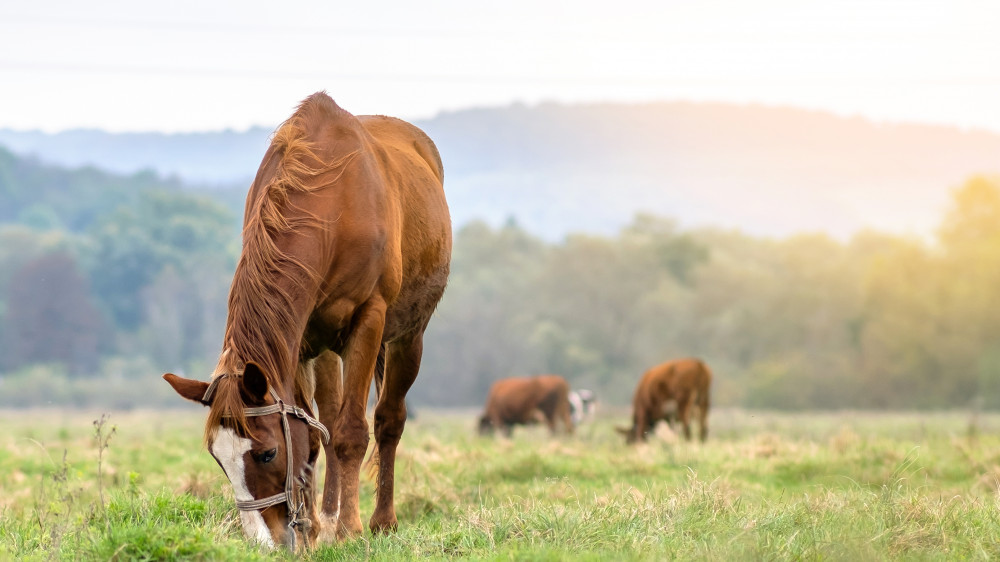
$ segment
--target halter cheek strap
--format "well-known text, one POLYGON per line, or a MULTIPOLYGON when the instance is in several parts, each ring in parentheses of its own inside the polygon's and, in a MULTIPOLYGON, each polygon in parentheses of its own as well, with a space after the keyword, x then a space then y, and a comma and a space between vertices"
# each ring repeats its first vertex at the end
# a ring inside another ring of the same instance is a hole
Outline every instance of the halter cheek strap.
MULTIPOLYGON (((291 536, 294 542, 294 527, 306 528, 312 524, 308 518, 298 519, 305 506, 305 490, 299 486, 297 498, 294 482, 291 435, 288 418, 288 414, 293 415, 321 433, 323 444, 329 444, 330 434, 326 427, 302 408, 284 403, 272 387, 269 391, 276 403, 266 406, 245 408, 244 415, 248 417, 258 417, 277 413, 281 415, 282 429, 285 440, 287 465, 285 491, 265 498, 246 501, 236 500, 236 507, 242 511, 252 511, 261 510, 282 503, 287 503, 289 514, 289 528, 293 531, 291 536)), ((225 374, 212 379, 203 397, 202 401, 208 403, 219 381, 225 374)))

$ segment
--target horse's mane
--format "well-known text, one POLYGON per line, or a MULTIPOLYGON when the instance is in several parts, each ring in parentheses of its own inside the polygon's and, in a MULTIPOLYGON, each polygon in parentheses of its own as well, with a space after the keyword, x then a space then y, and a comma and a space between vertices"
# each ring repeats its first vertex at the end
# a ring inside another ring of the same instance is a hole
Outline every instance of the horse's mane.
POLYGON ((345 114, 325 92, 317 92, 302 102, 293 115, 276 130, 247 202, 243 233, 243 247, 230 290, 228 303, 229 311, 222 352, 212 378, 224 376, 217 384, 206 425, 205 440, 210 439, 223 421, 243 434, 249 434, 244 409, 246 405, 239 388, 239 377, 247 362, 252 361, 261 368, 270 386, 280 391, 287 383, 282 377, 294 364, 285 337, 294 327, 293 296, 280 280, 293 280, 292 287, 302 287, 305 281, 315 279, 318 274, 295 256, 284 251, 275 243, 278 236, 324 221, 303 209, 289 205, 289 194, 315 192, 335 182, 351 160, 358 154, 357 149, 326 163, 309 137, 310 125, 345 114), (333 170, 339 170, 335 177, 310 184, 309 180, 333 170), (264 172, 272 158, 278 159, 271 175, 264 172))

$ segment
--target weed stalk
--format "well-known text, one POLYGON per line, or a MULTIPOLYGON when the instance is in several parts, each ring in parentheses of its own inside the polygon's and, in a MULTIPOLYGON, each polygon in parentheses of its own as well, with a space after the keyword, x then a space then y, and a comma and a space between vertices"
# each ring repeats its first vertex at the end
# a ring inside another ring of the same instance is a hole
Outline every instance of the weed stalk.
POLYGON ((103 413, 98 420, 94 420, 93 424, 95 429, 94 434, 96 443, 98 448, 97 469, 97 480, 100 505, 106 528, 108 533, 110 533, 110 521, 107 514, 107 507, 103 492, 103 466, 104 452, 108 449, 111 438, 116 433, 117 427, 112 425, 108 429, 109 414, 103 413))

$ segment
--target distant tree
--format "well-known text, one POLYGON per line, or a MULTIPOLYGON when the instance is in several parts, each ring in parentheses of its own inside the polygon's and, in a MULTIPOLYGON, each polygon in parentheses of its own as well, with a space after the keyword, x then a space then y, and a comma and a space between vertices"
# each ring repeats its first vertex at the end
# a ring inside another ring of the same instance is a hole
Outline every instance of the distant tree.
POLYGON ((13 275, 29 262, 45 254, 59 252, 75 253, 75 249, 81 241, 64 232, 56 231, 41 231, 23 225, 7 224, 0 226, 0 298, 6 295, 9 281, 13 275))
POLYGON ((709 262, 709 248, 696 240, 692 235, 678 232, 676 221, 661 218, 646 214, 639 214, 628 227, 623 230, 622 237, 627 240, 644 240, 661 267, 665 269, 679 281, 687 284, 691 273, 697 266, 709 262))
POLYGON ((541 297, 535 288, 538 272, 546 260, 547 245, 511 223, 497 230, 482 222, 472 222, 456 232, 449 286, 425 335, 424 360, 420 378, 414 388, 414 397, 420 401, 449 405, 477 403, 485 396, 490 384, 498 378, 535 372, 539 366, 526 336, 533 327, 541 297))
POLYGON ((141 194, 139 205, 120 207, 95 225, 90 233, 94 242, 94 250, 88 261, 95 292, 110 312, 118 328, 134 332, 145 320, 145 308, 142 301, 142 293, 169 264, 183 274, 187 274, 190 265, 207 256, 220 263, 229 263, 234 260, 228 246, 237 236, 232 216, 226 209, 209 200, 181 193, 150 191, 141 194))
POLYGON ((932 296, 942 303, 937 323, 952 337, 934 347, 949 355, 938 359, 954 365, 959 364, 962 371, 951 386, 965 401, 974 400, 992 407, 1000 407, 1000 293, 1000 177, 973 177, 953 192, 953 200, 938 232, 940 243, 945 252, 938 260, 933 277, 937 279, 936 291, 932 296))
POLYGON ((5 366, 10 369, 33 363, 59 362, 66 365, 72 374, 93 373, 98 363, 99 340, 103 332, 102 319, 92 301, 86 280, 79 270, 74 258, 66 253, 56 253, 43 256, 25 265, 13 275, 8 288, 6 313, 3 318, 4 350, 5 366))
POLYGON ((166 369, 185 369, 194 361, 208 362, 218 353, 222 338, 227 308, 227 294, 230 275, 224 264, 202 259, 190 264, 182 275, 175 266, 167 266, 142 293, 145 322, 138 335, 138 345, 166 369))
POLYGON ((49 230, 63 230, 64 226, 61 220, 53 209, 46 205, 38 204, 34 204, 22 210, 18 217, 18 222, 36 230, 42 231, 49 230))
POLYGON ((939 238, 944 245, 952 250, 989 244, 994 246, 1000 244, 1000 178, 992 178, 981 176, 969 180, 954 192, 951 206, 944 218, 938 232, 939 238))

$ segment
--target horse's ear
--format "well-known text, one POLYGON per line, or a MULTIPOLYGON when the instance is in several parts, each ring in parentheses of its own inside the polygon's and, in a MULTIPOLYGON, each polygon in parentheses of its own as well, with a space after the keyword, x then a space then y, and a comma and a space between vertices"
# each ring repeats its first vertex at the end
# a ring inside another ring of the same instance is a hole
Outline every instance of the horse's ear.
POLYGON ((245 367, 242 379, 242 384, 243 390, 250 399, 258 403, 263 403, 268 390, 268 384, 267 379, 263 371, 256 363, 248 362, 245 367))
POLYGON ((168 382, 178 394, 184 398, 207 406, 210 403, 203 401, 203 398, 210 383, 181 377, 168 372, 161 377, 168 382))

